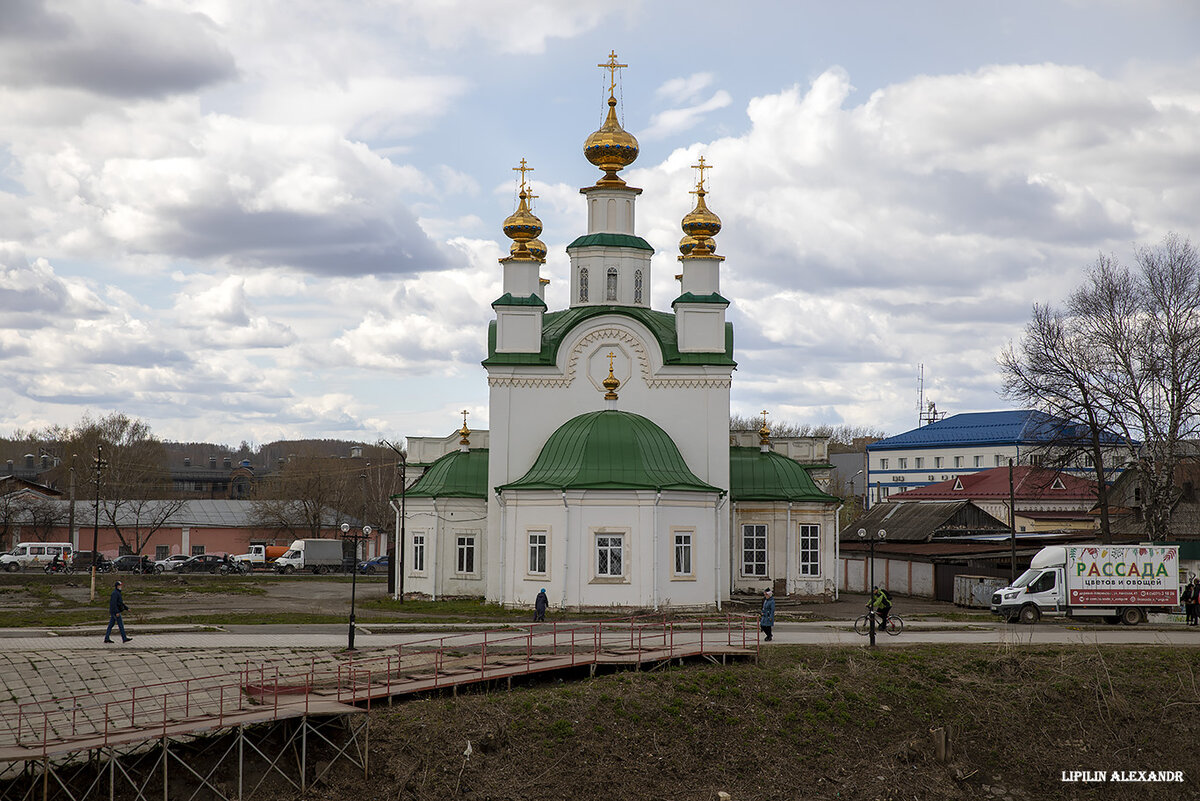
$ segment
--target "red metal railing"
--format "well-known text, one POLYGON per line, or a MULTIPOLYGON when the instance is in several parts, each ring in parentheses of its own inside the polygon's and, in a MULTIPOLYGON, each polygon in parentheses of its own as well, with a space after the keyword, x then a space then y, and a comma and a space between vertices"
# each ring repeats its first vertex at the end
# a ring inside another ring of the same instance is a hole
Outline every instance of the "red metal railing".
POLYGON ((323 697, 352 705, 398 694, 595 663, 621 656, 639 661, 698 655, 732 648, 744 653, 760 646, 756 616, 727 615, 686 621, 639 617, 579 623, 526 624, 499 630, 458 633, 409 642, 338 661, 335 665, 320 664, 314 655, 306 667, 291 671, 272 665, 249 665, 234 673, 223 673, 21 703, 7 737, 0 731, 0 746, 8 744, 44 752, 54 743, 85 739, 102 741, 88 747, 104 747, 137 732, 152 736, 189 723, 223 726, 234 717, 253 712, 256 722, 308 714, 315 698, 323 697))

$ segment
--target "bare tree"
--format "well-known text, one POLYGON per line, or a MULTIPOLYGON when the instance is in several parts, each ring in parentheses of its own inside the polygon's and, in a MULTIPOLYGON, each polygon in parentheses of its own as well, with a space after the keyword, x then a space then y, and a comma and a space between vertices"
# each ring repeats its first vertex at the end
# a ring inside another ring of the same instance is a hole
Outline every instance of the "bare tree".
MULTIPOLYGON (((187 501, 170 497, 172 488, 163 444, 153 434, 148 424, 121 413, 113 413, 96 420, 85 415, 73 428, 55 427, 39 433, 39 438, 53 445, 61 454, 79 454, 82 460, 94 459, 99 446, 104 469, 83 471, 92 485, 80 495, 97 497, 96 483, 99 479, 100 518, 104 524, 113 528, 122 544, 133 553, 140 553, 150 538, 182 509, 187 501)), ((65 473, 70 467, 69 460, 64 460, 56 472, 65 473)))
MULTIPOLYGON (((856 441, 881 439, 888 435, 882 430, 863 426, 795 423, 790 421, 776 419, 768 422, 772 437, 778 438, 799 437, 814 437, 830 439, 829 450, 834 453, 843 452, 854 452, 856 441)), ((762 424, 762 418, 757 416, 730 415, 730 431, 758 431, 762 424)))
POLYGON ((1009 348, 999 359, 1006 375, 1006 390, 1042 409, 1088 426, 1093 443, 1105 427, 1121 435, 1130 466, 1136 468, 1143 502, 1145 533, 1150 540, 1161 540, 1167 535, 1176 492, 1173 479, 1187 440, 1200 435, 1200 257, 1189 241, 1171 234, 1157 246, 1136 248, 1137 269, 1125 267, 1112 257, 1101 256, 1091 268, 1084 284, 1071 295, 1063 311, 1037 307, 1020 349, 1009 348))
POLYGON ((309 453, 299 455, 293 454, 281 468, 258 487, 251 514, 256 525, 277 529, 294 537, 300 534, 313 538, 320 538, 323 529, 339 524, 347 515, 344 510, 358 507, 350 493, 351 478, 359 472, 344 459, 309 453))
POLYGON ((1111 539, 1108 503, 1108 481, 1115 467, 1105 451, 1113 446, 1106 434, 1114 424, 1100 382, 1102 377, 1095 369, 1093 345, 1082 333, 1077 318, 1045 305, 1035 304, 1031 321, 1026 325, 1024 337, 1018 347, 1008 345, 998 359, 1004 375, 1004 393, 1006 397, 1034 407, 1069 425, 1048 433, 1046 454, 1053 467, 1066 468, 1080 451, 1088 455, 1097 486, 1097 502, 1100 509, 1100 537, 1105 543, 1111 539))

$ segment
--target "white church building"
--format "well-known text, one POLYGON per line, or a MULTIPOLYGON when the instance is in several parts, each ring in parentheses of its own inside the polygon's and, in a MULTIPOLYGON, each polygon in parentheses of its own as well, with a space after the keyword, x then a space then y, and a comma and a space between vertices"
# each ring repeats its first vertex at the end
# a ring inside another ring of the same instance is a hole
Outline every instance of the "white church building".
POLYGON ((836 594, 837 499, 822 491, 829 475, 824 442, 800 439, 771 442, 768 430, 729 434, 730 392, 734 368, 733 332, 720 284, 723 257, 715 252, 720 219, 707 208, 702 158, 694 208, 682 218, 679 293, 666 312, 651 307, 652 246, 635 232, 637 190, 617 175, 638 157, 638 141, 620 126, 611 87, 606 121, 586 139, 583 155, 603 172, 598 181, 580 190, 587 207, 588 230, 567 246, 571 275, 569 307, 549 312, 540 271, 546 253, 522 171, 518 208, 502 226, 514 245, 502 264, 504 293, 491 304, 496 314, 488 329, 489 432, 471 432, 466 425, 451 438, 413 437, 408 439, 408 462, 424 471, 405 489, 404 590, 430 597, 475 596, 508 606, 528 607, 544 587, 554 608, 719 609, 732 593, 774 588, 777 594, 831 599, 836 594))

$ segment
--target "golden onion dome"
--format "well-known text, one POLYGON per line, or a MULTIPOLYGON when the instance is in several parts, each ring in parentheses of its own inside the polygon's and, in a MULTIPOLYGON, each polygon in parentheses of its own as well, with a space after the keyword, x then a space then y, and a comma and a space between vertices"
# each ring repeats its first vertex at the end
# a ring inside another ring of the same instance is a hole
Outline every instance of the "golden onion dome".
MULTIPOLYGON (((545 262, 548 250, 545 244, 539 238, 534 238, 525 243, 526 249, 533 258, 539 261, 545 262)), ((510 249, 510 255, 516 256, 520 248, 520 242, 514 242, 510 249)))
POLYGON ((636 138, 621 127, 616 115, 616 100, 611 94, 607 102, 609 107, 606 119, 600 128, 587 137, 584 147, 584 154, 588 161, 605 171, 605 175, 599 180, 597 184, 615 184, 624 185, 624 181, 617 176, 616 172, 633 163, 637 158, 639 150, 636 138))
POLYGON ((709 239, 717 234, 721 228, 721 222, 719 217, 707 208, 704 198, 707 193, 702 188, 695 191, 698 198, 697 206, 683 218, 681 226, 686 234, 698 240, 709 239))
POLYGON ((698 240, 690 235, 686 235, 679 241, 679 247, 680 253, 684 256, 690 255, 690 254, 698 244, 698 240))
POLYGON ((517 210, 503 222, 503 231, 505 235, 514 240, 514 257, 519 253, 528 253, 528 242, 535 240, 542 230, 542 222, 528 209, 527 192, 523 188, 519 195, 519 205, 517 210))

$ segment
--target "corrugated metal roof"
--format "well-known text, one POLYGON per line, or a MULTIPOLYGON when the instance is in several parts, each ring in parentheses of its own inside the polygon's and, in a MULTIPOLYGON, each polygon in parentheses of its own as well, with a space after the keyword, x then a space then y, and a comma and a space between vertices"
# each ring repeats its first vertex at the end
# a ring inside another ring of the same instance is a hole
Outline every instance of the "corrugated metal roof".
MULTIPOLYGON (((911 448, 1006 444, 1036 445, 1063 439, 1078 439, 1086 436, 1086 428, 1039 411, 1025 410, 1000 411, 958 414, 913 430, 869 444, 866 450, 871 451, 911 448)), ((1119 444, 1121 438, 1106 434, 1102 441, 1112 444, 1119 444)))
MULTIPOLYGON (((997 467, 916 488, 891 495, 888 501, 907 502, 915 500, 1009 499, 1009 468, 997 467)), ((1013 466, 1013 486, 1015 499, 1026 501, 1060 500, 1067 501, 1093 502, 1097 495, 1095 482, 1068 474, 1028 465, 1013 466)))
POLYGON ((632 413, 609 409, 580 415, 566 422, 550 436, 532 467, 523 477, 500 489, 644 489, 704 492, 721 492, 718 488, 708 485, 691 472, 674 442, 659 426, 645 417, 632 413))
POLYGON ((857 541, 857 531, 863 527, 871 536, 881 529, 885 530, 887 541, 914 542, 926 542, 939 533, 953 533, 960 534, 1009 529, 1007 525, 968 501, 950 502, 927 501, 906 503, 879 503, 856 521, 842 528, 841 541, 857 541))
MULTIPOLYGON (((440 497, 486 498, 489 449, 475 449, 467 452, 455 451, 446 454, 433 462, 405 493, 410 497, 440 497)), ((393 495, 395 499, 401 496, 393 495)))
POLYGON ((839 499, 828 495, 819 490, 807 471, 795 461, 772 451, 764 453, 758 448, 746 447, 730 447, 730 493, 733 500, 764 500, 828 502, 837 503, 839 499))

